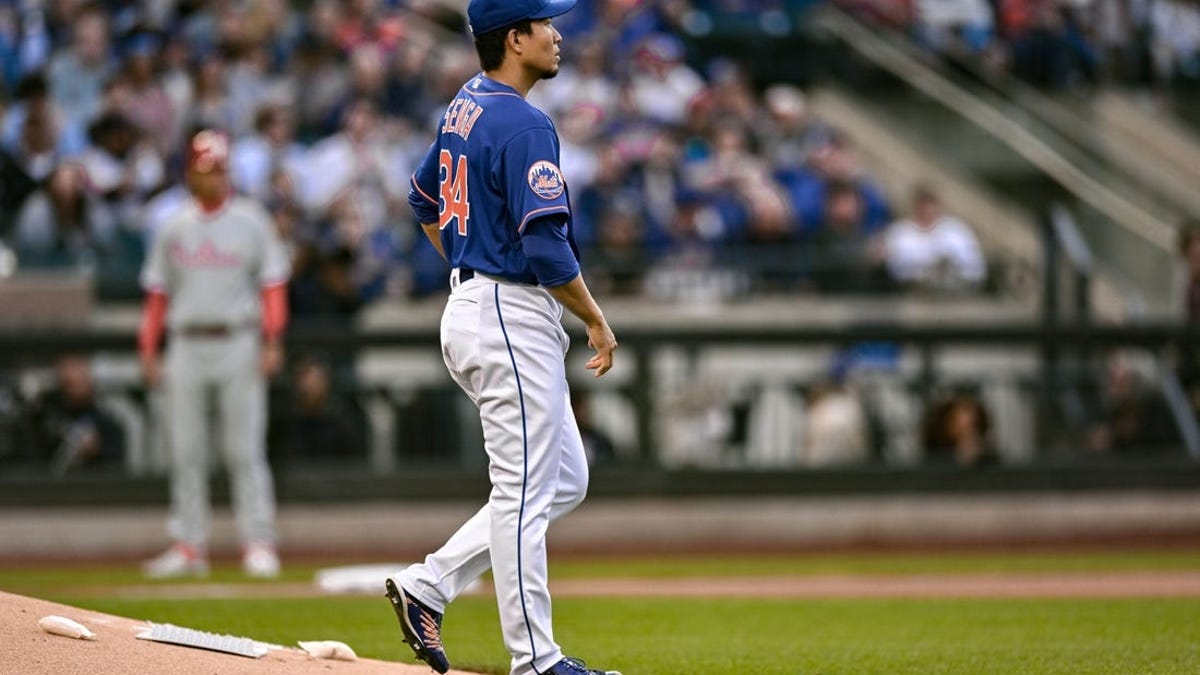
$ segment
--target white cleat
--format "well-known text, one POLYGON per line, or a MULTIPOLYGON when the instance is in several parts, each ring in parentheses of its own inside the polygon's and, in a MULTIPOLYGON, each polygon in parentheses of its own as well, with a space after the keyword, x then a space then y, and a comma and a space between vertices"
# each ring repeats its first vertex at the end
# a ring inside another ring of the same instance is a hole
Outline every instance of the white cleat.
POLYGON ((242 557, 242 567, 245 574, 253 578, 268 579, 276 578, 280 575, 281 563, 277 553, 273 546, 262 544, 254 544, 246 547, 242 557))
POLYGON ((183 544, 175 544, 159 555, 145 562, 142 566, 143 575, 152 579, 166 579, 186 577, 194 577, 203 578, 208 576, 209 568, 207 560, 202 553, 191 547, 183 544))

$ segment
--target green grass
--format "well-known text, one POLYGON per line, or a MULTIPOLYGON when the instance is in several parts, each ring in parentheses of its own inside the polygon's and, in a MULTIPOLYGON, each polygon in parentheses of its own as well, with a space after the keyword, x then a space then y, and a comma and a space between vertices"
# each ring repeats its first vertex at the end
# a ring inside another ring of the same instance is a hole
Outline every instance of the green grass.
MULTIPOLYGON (((227 564, 214 567, 210 576, 206 579, 147 580, 141 573, 136 564, 124 565, 106 564, 86 567, 71 566, 63 567, 13 568, 6 569, 0 566, 0 590, 26 595, 45 598, 71 590, 82 588, 98 590, 110 589, 117 594, 122 587, 165 585, 193 585, 198 587, 208 583, 253 583, 257 585, 272 585, 276 580, 250 580, 243 574, 238 566, 227 564)), ((312 582, 315 570, 314 566, 286 567, 279 578, 278 582, 312 582)))
MULTIPOLYGON (((555 637, 575 656, 634 675, 871 675, 1091 675, 1193 675, 1200 672, 1200 601, 1194 599, 1046 600, 850 599, 739 599, 561 598, 555 599, 555 637)), ((145 600, 122 596, 122 589, 147 584, 133 567, 0 569, 0 589, 131 617, 293 645, 297 640, 334 639, 347 642, 362 656, 412 663, 411 653, 400 641, 390 606, 380 597, 201 599, 145 600)), ((1200 550, 1122 552, 805 555, 622 558, 602 560, 556 559, 550 578, 709 576, 1159 570, 1200 569, 1200 550)), ((444 635, 456 667, 501 675, 507 672, 508 658, 501 642, 494 599, 466 596, 453 603, 444 635)), ((216 569, 212 582, 244 581, 234 566, 216 569)), ((307 581, 313 568, 290 567, 283 581, 307 581)))
POLYGON ((899 553, 786 555, 678 556, 596 559, 569 559, 553 562, 551 566, 551 578, 636 577, 643 578, 674 578, 678 577, 843 574, 925 574, 1102 571, 1159 571, 1200 569, 1200 550, 1181 549, 1119 552, 1055 552, 899 553))
MULTIPOLYGON (((997 552, 829 554, 726 555, 701 557, 684 555, 596 558, 561 557, 551 560, 550 579, 635 577, 642 578, 674 578, 687 577, 839 574, 913 574, 1168 570, 1200 570, 1200 550, 1192 549, 1116 552, 997 552)), ((30 595, 56 593, 67 587, 118 587, 151 583, 190 584, 197 581, 147 582, 133 565, 105 565, 84 567, 0 568, 0 589, 30 595)), ((247 581, 236 566, 227 564, 215 567, 209 582, 228 583, 247 581)), ((286 566, 281 581, 303 582, 312 580, 317 565, 286 566)))
MULTIPOLYGON (((789 675, 931 675, 942 674, 1015 675, 1193 675, 1200 670, 1200 604, 1194 600, 746 600, 581 599, 565 598, 555 601, 555 636, 571 653, 605 666, 621 668, 628 675, 722 674, 789 675)), ((382 599, 364 598, 306 599, 178 600, 84 600, 81 604, 91 609, 288 644, 301 639, 337 639, 349 643, 361 656, 406 661, 411 657, 400 641, 390 608, 382 599)), ((456 666, 500 675, 508 671, 493 600, 465 597, 454 604, 445 626, 445 639, 456 666)))

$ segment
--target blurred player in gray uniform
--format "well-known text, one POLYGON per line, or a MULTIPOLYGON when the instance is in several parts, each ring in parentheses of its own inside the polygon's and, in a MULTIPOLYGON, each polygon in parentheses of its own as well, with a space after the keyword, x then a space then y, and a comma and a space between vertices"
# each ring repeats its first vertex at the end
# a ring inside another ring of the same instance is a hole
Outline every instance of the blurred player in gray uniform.
POLYGON ((232 503, 242 544, 242 562, 245 573, 260 577, 278 576, 280 564, 276 551, 275 508, 272 478, 266 457, 266 378, 278 369, 282 360, 281 335, 287 319, 286 284, 289 272, 289 258, 268 213, 254 201, 233 194, 228 173, 229 139, 223 133, 206 129, 192 136, 187 149, 187 184, 192 198, 164 225, 156 237, 140 278, 147 295, 139 339, 140 364, 148 387, 164 384, 170 454, 171 511, 167 528, 174 542, 164 553, 144 564, 144 573, 154 578, 207 574, 208 566, 206 552, 211 508, 208 494, 209 404, 215 400, 222 433, 218 439, 231 479, 232 503), (158 352, 164 329, 170 336, 165 368, 158 352))

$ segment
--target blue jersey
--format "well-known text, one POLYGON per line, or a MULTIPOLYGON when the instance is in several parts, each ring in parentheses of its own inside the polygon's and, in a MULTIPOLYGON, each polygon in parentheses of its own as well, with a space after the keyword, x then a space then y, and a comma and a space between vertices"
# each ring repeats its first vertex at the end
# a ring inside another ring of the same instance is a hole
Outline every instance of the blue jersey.
POLYGON ((526 102, 515 89, 479 74, 467 82, 448 106, 435 141, 413 175, 409 201, 421 224, 438 223, 443 248, 451 265, 522 283, 539 283, 522 248, 521 236, 533 220, 554 215, 552 227, 564 229, 556 233, 567 240, 577 262, 578 252, 572 237, 566 184, 558 166, 560 147, 554 124, 546 114, 526 102))

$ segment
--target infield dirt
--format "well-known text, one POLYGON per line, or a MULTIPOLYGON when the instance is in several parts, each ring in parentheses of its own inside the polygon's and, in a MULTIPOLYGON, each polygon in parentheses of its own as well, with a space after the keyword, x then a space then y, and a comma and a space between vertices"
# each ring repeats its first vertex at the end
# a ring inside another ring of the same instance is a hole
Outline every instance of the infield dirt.
MULTIPOLYGON (((159 675, 425 675, 431 672, 427 667, 365 659, 349 662, 312 658, 298 648, 276 649, 257 659, 136 639, 136 633, 147 626, 145 622, 76 608, 0 591, 0 672, 18 675, 126 675, 132 673, 151 673, 159 675), (78 621, 96 633, 97 640, 77 640, 44 633, 38 626, 38 620, 47 615, 59 615, 78 621)), ((462 671, 450 671, 459 675, 470 675, 462 671)))

